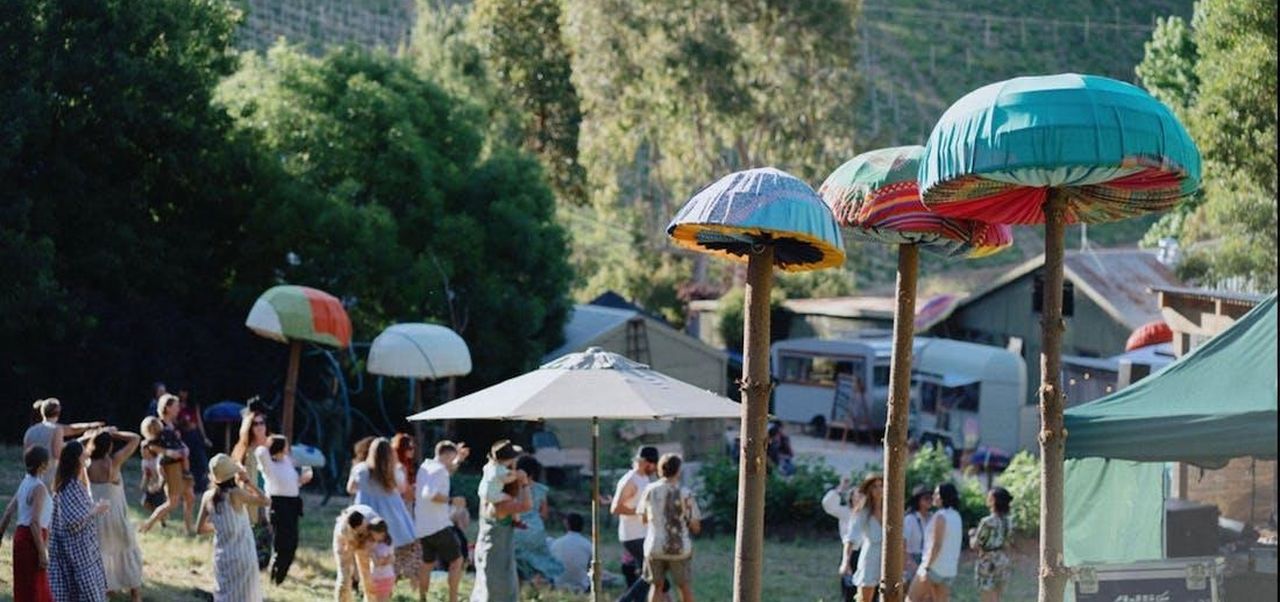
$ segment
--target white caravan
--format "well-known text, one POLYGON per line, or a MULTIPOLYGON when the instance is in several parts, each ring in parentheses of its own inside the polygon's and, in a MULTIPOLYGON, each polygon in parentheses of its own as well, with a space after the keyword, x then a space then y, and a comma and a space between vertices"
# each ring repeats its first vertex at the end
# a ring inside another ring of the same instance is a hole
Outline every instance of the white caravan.
MULTIPOLYGON (((910 430, 914 439, 943 440, 956 449, 981 445, 995 446, 1010 453, 1036 447, 1038 408, 1024 399, 1026 368, 1021 357, 1003 348, 946 339, 918 337, 913 340, 913 368, 910 430)), ((850 400, 866 406, 865 414, 855 411, 864 427, 877 432, 885 427, 892 339, 881 335, 827 340, 811 338, 785 340, 774 343, 771 350, 772 373, 776 381, 772 403, 773 414, 783 421, 820 427, 845 421, 838 406, 850 400), (841 404, 837 403, 837 380, 845 384, 846 390, 840 392, 841 404), (839 374, 850 374, 846 381, 839 374)))

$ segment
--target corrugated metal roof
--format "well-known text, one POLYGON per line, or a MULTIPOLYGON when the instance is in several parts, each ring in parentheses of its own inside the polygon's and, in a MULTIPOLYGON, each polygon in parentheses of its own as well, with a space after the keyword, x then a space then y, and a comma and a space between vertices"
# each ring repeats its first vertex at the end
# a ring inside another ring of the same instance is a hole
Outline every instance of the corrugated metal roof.
POLYGON ((576 304, 573 309, 564 327, 565 342, 560 346, 543 357, 543 363, 570 353, 581 351, 594 341, 627 323, 631 318, 642 317, 640 312, 585 304, 576 304))
MULTIPOLYGON (((1064 277, 1116 320, 1131 329, 1136 329, 1149 322, 1162 319, 1153 289, 1183 286, 1171 270, 1157 259, 1155 252, 1136 249, 1105 249, 1107 250, 1069 251, 1065 254, 1064 277)), ((960 302, 956 309, 970 305, 991 293, 1042 268, 1045 256, 1041 254, 1006 273, 986 287, 976 292, 960 302)))
POLYGON ((850 318, 870 318, 892 320, 895 308, 895 299, 891 297, 849 296, 844 297, 789 299, 782 302, 785 308, 797 314, 850 318))

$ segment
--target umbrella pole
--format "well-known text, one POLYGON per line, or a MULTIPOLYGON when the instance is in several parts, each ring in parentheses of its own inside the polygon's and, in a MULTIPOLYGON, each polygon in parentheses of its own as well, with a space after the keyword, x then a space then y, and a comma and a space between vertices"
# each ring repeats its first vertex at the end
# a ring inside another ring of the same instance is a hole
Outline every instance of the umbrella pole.
POLYGON ((599 504, 599 469, 598 454, 599 422, 598 418, 592 417, 592 448, 591 452, 592 474, 592 493, 591 506, 592 528, 592 602, 599 602, 600 598, 602 579, 599 555, 599 526, 598 522, 599 504))
POLYGON ((1062 602, 1064 594, 1067 575, 1063 566, 1064 454, 1066 432, 1063 423, 1063 397, 1060 385, 1061 342, 1065 327, 1062 317, 1064 243, 1067 199, 1065 192, 1057 188, 1048 188, 1045 206, 1045 257, 1043 282, 1040 408, 1041 414, 1041 488, 1039 602, 1062 602))
POLYGON ((890 375, 891 390, 889 395, 884 443, 884 491, 882 507, 882 522, 884 530, 881 560, 881 582, 884 602, 902 602, 905 592, 902 580, 904 553, 903 525, 905 504, 907 431, 910 408, 910 389, 919 250, 916 244, 898 244, 898 266, 890 375))
POLYGON ((301 349, 302 345, 300 341, 291 341, 290 346, 290 354, 283 396, 282 421, 282 430, 285 437, 292 441, 293 429, 294 405, 299 368, 301 349))
MULTIPOLYGON (((413 412, 416 414, 424 410, 425 403, 424 399, 425 385, 422 379, 412 378, 410 380, 411 394, 413 398, 413 412)), ((425 436, 425 425, 424 421, 418 420, 414 421, 415 453, 415 462, 420 463, 423 459, 425 453, 424 449, 426 445, 425 436)))
POLYGON ((770 293, 775 248, 766 245, 749 254, 744 313, 744 373, 740 385, 742 393, 741 446, 739 465, 739 503, 736 529, 734 583, 734 602, 760 602, 762 593, 764 499, 766 475, 765 453, 766 424, 771 386, 769 364, 770 324, 770 293))

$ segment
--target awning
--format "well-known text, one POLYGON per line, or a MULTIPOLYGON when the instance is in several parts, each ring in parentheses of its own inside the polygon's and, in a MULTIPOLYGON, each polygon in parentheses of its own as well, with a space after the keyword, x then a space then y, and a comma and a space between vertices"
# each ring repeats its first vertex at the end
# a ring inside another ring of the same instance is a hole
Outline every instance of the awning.
POLYGON ((1148 462, 1182 461, 1206 467, 1220 467, 1232 458, 1246 456, 1268 459, 1277 457, 1277 334, 1276 297, 1274 293, 1229 328, 1155 374, 1102 399, 1068 409, 1065 416, 1067 432, 1066 451, 1067 458, 1097 457, 1148 462))

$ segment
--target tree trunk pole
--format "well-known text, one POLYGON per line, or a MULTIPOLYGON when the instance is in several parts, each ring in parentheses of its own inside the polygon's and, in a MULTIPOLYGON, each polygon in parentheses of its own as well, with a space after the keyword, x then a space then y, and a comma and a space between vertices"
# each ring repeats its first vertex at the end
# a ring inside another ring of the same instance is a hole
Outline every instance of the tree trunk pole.
POLYGON ((1045 221, 1045 257, 1043 282, 1040 401, 1041 421, 1040 443, 1041 451, 1041 493, 1039 602, 1061 602, 1064 596, 1067 574, 1063 565, 1064 455, 1066 432, 1064 428, 1060 365, 1062 336, 1065 330, 1062 314, 1063 274, 1066 207, 1066 196, 1061 190, 1050 188, 1044 205, 1045 221))
POLYGON ((592 417, 592 440, 591 457, 592 467, 592 492, 591 509, 592 531, 592 559, 591 563, 592 595, 593 602, 600 602, 602 583, 602 576, 599 555, 599 526, 598 521, 600 489, 599 484, 598 442, 599 436, 599 418, 592 417))
POLYGON ((770 329, 770 293, 774 253, 772 245, 749 254, 744 313, 744 372, 740 385, 742 393, 741 447, 739 463, 739 501, 736 530, 734 582, 734 602, 761 602, 762 590, 764 499, 766 474, 765 450, 768 404, 771 387, 769 361, 770 329))
POLYGON ((882 516, 884 535, 882 542, 881 571, 882 599, 886 602, 902 602, 905 595, 903 576, 904 547, 903 526, 905 502, 907 434, 910 406, 910 389, 919 250, 915 244, 898 245, 898 266, 893 335, 893 351, 890 373, 890 388, 884 445, 884 491, 882 516))
POLYGON ((284 436, 293 442, 293 429, 294 407, 302 344, 300 341, 291 341, 290 346, 290 352, 285 384, 283 394, 283 402, 281 422, 284 436))

